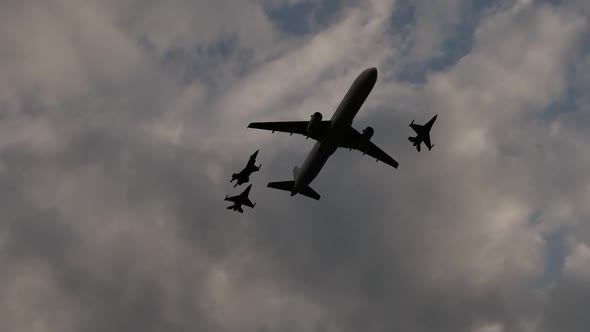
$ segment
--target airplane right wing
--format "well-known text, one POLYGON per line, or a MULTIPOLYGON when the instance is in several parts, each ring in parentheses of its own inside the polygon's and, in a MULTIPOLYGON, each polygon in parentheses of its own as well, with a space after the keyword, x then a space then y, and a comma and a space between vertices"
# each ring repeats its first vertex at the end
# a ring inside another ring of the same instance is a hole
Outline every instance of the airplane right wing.
POLYGON ((319 140, 323 135, 329 128, 332 122, 328 121, 321 121, 317 133, 313 133, 313 135, 310 135, 307 130, 308 125, 310 121, 285 121, 283 122, 254 122, 249 124, 248 128, 258 129, 283 132, 292 134, 294 133, 302 135, 307 137, 311 137, 312 139, 319 140))
POLYGON ((369 141, 364 148, 360 147, 358 142, 360 141, 361 135, 356 129, 350 127, 345 139, 339 147, 351 149, 355 149, 364 153, 376 159, 376 161, 382 161, 387 164, 397 169, 399 165, 399 163, 385 152, 373 143, 369 141))
POLYGON ((247 206, 251 208, 254 208, 255 204, 252 203, 249 198, 246 198, 243 203, 243 205, 247 206))
POLYGON ((428 148, 431 149, 432 147, 431 143, 430 136, 427 132, 423 137, 423 141, 428 148))

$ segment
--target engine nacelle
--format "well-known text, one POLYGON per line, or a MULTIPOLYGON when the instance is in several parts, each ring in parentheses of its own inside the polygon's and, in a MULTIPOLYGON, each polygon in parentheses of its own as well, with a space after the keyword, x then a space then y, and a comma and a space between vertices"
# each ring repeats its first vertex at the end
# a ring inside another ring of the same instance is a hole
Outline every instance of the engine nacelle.
POLYGON ((315 112, 311 117, 311 119, 308 124, 307 128, 307 132, 309 136, 318 136, 321 126, 322 118, 323 118, 321 113, 317 112, 315 112))
POLYGON ((374 133, 374 129, 371 127, 367 127, 363 130, 358 143, 359 144, 359 148, 362 150, 367 146, 374 133))

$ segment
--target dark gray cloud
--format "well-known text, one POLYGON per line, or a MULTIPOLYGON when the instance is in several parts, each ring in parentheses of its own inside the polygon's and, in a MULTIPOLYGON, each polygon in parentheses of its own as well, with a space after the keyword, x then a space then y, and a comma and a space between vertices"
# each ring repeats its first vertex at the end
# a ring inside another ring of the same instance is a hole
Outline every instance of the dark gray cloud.
POLYGON ((554 5, 528 1, 491 3, 485 14, 461 1, 415 2, 416 16, 409 31, 396 31, 392 19, 400 8, 385 0, 342 4, 326 24, 312 24, 308 34, 290 34, 267 9, 319 5, 311 1, 175 1, 165 4, 153 1, 88 1, 78 4, 56 1, 4 2, 0 9, 0 66, 0 226, 1 270, 0 325, 3 331, 398 331, 584 331, 588 324, 582 309, 587 307, 590 253, 588 152, 587 48, 580 42, 588 36, 587 18, 575 3, 554 5), (302 138, 245 130, 248 121, 303 119, 318 110, 328 117, 359 71, 373 64, 381 70, 377 86, 354 124, 359 128, 370 125, 376 129, 374 141, 401 161, 397 171, 354 152, 338 151, 314 183, 323 200, 317 202, 265 189, 265 182, 290 179, 292 166, 301 163, 312 143, 302 138), (252 198, 257 208, 240 215, 228 212, 222 198, 233 191, 228 178, 259 147, 263 170, 253 178, 252 198), (461 27, 469 30, 470 50, 437 73, 430 70, 442 41, 454 38, 461 27), (416 153, 407 143, 410 120, 422 121, 434 113, 441 114, 431 136, 437 147, 430 152, 416 153), (412 59, 424 63, 425 79, 415 83, 396 80, 412 59), (555 253, 547 242, 559 232, 564 248, 555 253), (477 14, 466 28, 457 16, 477 14), (573 106, 573 110, 554 109, 556 104, 573 106), (569 95, 576 101, 559 103, 569 95), (563 264, 552 263, 558 253, 563 264))

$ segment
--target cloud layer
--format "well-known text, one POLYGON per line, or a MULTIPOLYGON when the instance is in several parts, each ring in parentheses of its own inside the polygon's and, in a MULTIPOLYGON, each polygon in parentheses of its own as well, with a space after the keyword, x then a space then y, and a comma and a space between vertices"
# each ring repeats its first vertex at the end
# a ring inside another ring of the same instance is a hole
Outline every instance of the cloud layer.
POLYGON ((472 5, 466 1, 320 1, 306 0, 201 1, 29 1, 4 1, 0 6, 0 263, 0 326, 2 331, 413 331, 518 332, 587 331, 590 290, 590 186, 589 165, 590 84, 589 9, 585 1, 487 1, 472 5), (374 65, 380 70, 378 83, 354 123, 355 128, 375 127, 373 141, 401 162, 398 171, 349 151, 336 151, 313 185, 323 198, 318 202, 266 189, 266 182, 290 179, 292 166, 301 164, 312 144, 299 137, 247 130, 248 122, 307 119, 316 110, 329 117, 359 71, 374 65), (258 148, 262 171, 253 175, 252 199, 258 205, 242 215, 226 210, 222 197, 235 192, 229 183, 230 175, 240 169, 250 154, 258 148), (407 140, 412 119, 420 123, 439 113, 432 135, 435 149, 417 154, 407 140), (295 21, 306 28, 288 29, 295 21))

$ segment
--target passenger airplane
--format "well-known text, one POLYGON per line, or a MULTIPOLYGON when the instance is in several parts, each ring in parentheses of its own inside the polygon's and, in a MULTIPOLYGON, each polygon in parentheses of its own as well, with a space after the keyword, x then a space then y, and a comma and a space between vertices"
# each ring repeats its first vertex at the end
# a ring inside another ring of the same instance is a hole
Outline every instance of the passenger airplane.
POLYGON ((429 134, 433 124, 436 121, 437 115, 436 115, 424 125, 414 124, 414 120, 409 126, 416 132, 417 136, 413 137, 408 137, 409 141, 413 143, 419 153, 421 151, 420 146, 423 141, 430 152, 433 146, 431 143, 430 136, 429 134))
POLYGON ((281 190, 290 191, 291 196, 299 194, 318 200, 321 196, 309 186, 319 173, 328 159, 339 147, 358 150, 395 168, 399 167, 398 162, 370 141, 374 131, 372 127, 367 127, 360 133, 351 126, 354 118, 376 83, 378 74, 377 69, 373 67, 365 70, 357 77, 329 121, 322 120, 322 114, 318 112, 314 113, 309 121, 267 122, 261 122, 249 123, 248 128, 260 129, 300 134, 313 139, 317 141, 300 169, 297 165, 293 170, 293 181, 271 182, 268 187, 281 190))
POLYGON ((233 173, 230 183, 237 179, 236 185, 235 183, 234 188, 245 183, 249 182, 249 177, 252 173, 260 170, 261 165, 257 166, 255 164, 257 155, 259 151, 258 149, 254 154, 251 155, 248 161, 246 166, 238 173, 233 173))
POLYGON ((256 204, 257 203, 252 203, 248 197, 249 193, 251 189, 252 185, 251 184, 240 194, 235 196, 229 197, 226 195, 225 201, 229 201, 234 203, 234 204, 228 207, 227 208, 227 209, 231 209, 238 212, 243 213, 243 209, 240 207, 243 205, 253 208, 256 204))

